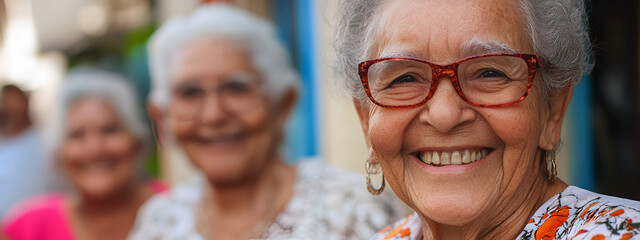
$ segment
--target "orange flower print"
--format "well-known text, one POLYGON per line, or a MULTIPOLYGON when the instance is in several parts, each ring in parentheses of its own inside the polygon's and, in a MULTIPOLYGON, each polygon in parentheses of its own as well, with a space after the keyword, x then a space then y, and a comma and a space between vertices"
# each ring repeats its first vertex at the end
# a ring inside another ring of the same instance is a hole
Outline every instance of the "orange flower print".
POLYGON ((612 213, 608 215, 612 216, 618 216, 624 213, 624 210, 623 209, 619 209, 615 211, 612 213))
POLYGON ((621 240, 626 240, 631 239, 632 236, 633 238, 633 234, 631 233, 625 233, 625 235, 624 233, 620 239, 621 240))
POLYGON ((409 221, 410 216, 408 216, 405 218, 405 222, 404 222, 392 230, 385 236, 383 240, 391 239, 392 238, 398 235, 400 235, 401 239, 403 237, 409 236, 411 234, 411 230, 408 228, 404 228, 404 227, 409 221))
POLYGON ((631 219, 627 219, 625 223, 625 229, 628 231, 633 231, 635 229, 634 225, 636 225, 637 228, 637 224, 634 224, 633 225, 633 221, 631 219))
POLYGON ((587 214, 590 208, 591 208, 595 205, 599 203, 600 202, 595 202, 591 204, 586 208, 585 208, 579 216, 579 218, 583 218, 585 214, 587 214))
POLYGON ((590 239, 593 240, 604 240, 607 238, 602 234, 598 234, 594 236, 590 239))
POLYGON ((565 222, 566 222, 570 212, 569 209, 571 208, 568 206, 563 206, 553 211, 549 214, 549 218, 536 230, 534 238, 536 240, 549 240, 554 239, 558 228, 565 222))

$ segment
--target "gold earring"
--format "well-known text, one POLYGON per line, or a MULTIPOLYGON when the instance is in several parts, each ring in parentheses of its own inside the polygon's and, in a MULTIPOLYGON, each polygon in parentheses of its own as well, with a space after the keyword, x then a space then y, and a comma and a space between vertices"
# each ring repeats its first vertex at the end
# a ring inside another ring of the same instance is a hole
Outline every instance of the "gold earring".
POLYGON ((366 178, 367 190, 373 195, 379 195, 384 190, 385 186, 385 180, 383 172, 382 175, 382 181, 381 186, 377 189, 374 188, 371 183, 370 175, 373 174, 377 174, 382 172, 381 168, 378 162, 374 164, 370 162, 371 158, 370 158, 365 161, 366 178))
POLYGON ((545 157, 546 165, 548 176, 548 182, 552 182, 556 180, 557 173, 556 164, 556 154, 555 150, 551 151, 545 151, 545 157))

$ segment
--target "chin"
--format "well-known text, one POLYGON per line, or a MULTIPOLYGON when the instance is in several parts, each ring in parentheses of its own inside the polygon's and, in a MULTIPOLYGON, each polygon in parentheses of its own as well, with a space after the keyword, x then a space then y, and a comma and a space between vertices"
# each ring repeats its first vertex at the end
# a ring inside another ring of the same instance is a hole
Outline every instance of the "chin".
POLYGON ((482 217, 485 211, 494 200, 491 193, 492 189, 469 188, 464 186, 453 184, 429 184, 429 187, 424 187, 422 191, 416 194, 411 194, 410 199, 413 202, 412 207, 423 217, 441 224, 455 226, 463 226, 471 223, 482 217))
POLYGON ((86 196, 93 199, 103 199, 108 198, 117 192, 117 187, 108 185, 106 186, 101 186, 91 185, 93 186, 79 187, 78 189, 80 193, 84 196, 86 196))
POLYGON ((243 181, 245 179, 249 176, 250 172, 247 166, 243 166, 242 164, 222 164, 224 165, 206 166, 201 167, 201 169, 206 176, 207 179, 213 183, 220 184, 229 184, 243 181))
POLYGON ((468 224, 479 218, 482 212, 481 208, 479 205, 471 203, 455 202, 443 203, 431 201, 418 206, 416 210, 422 215, 427 218, 440 224, 455 226, 463 226, 468 224))

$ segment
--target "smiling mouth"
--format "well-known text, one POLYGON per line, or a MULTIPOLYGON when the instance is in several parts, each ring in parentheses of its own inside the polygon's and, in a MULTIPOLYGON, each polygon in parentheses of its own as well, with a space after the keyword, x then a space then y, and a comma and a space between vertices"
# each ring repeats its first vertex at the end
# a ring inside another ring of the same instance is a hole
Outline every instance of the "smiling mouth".
POLYGON ((116 166, 116 162, 114 161, 100 160, 102 161, 95 161, 78 165, 79 169, 90 172, 102 172, 111 171, 116 166))
POLYGON ((483 158, 489 154, 493 150, 488 148, 478 149, 471 150, 467 149, 463 151, 455 151, 449 152, 441 151, 426 151, 415 154, 416 157, 422 162, 430 165, 437 166, 460 165, 472 163, 483 158))
POLYGON ((234 142, 242 138, 246 134, 240 133, 236 133, 234 134, 226 135, 222 136, 210 137, 199 137, 198 140, 199 142, 209 144, 220 144, 234 142))

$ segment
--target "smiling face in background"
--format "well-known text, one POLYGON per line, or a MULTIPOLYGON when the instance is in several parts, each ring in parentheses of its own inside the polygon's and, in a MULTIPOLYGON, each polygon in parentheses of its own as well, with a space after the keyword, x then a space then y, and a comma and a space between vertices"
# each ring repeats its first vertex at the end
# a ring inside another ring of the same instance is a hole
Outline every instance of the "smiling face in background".
MULTIPOLYGON (((539 160, 539 148, 553 150, 559 134, 559 128, 564 110, 558 111, 560 118, 551 120, 547 105, 540 97, 540 80, 537 76, 530 94, 521 102, 504 108, 483 108, 470 105, 459 96, 449 78, 443 78, 431 99, 423 105, 414 108, 397 110, 379 107, 368 101, 356 104, 366 136, 375 156, 379 160, 386 178, 396 194, 430 223, 458 226, 473 224, 497 224, 490 217, 500 213, 515 211, 525 199, 521 191, 528 193, 545 184, 540 182, 544 173, 544 167, 539 160), (480 159, 472 163, 457 165, 444 164, 438 166, 420 161, 427 155, 437 154, 440 159, 463 156, 466 151, 480 159)), ((366 59, 386 57, 411 56, 439 64, 448 64, 470 56, 496 52, 484 50, 480 47, 473 47, 473 43, 481 42, 508 47, 519 53, 533 53, 518 1, 498 1, 492 0, 470 1, 433 1, 412 0, 408 1, 387 1, 378 13, 373 44, 366 59)), ((560 105, 567 103, 559 100, 560 105)))
POLYGON ((71 105, 68 111, 64 131, 64 137, 61 150, 61 162, 70 180, 81 194, 96 198, 106 197, 125 188, 134 182, 137 169, 136 165, 137 157, 141 148, 140 144, 126 127, 116 110, 104 99, 88 97, 77 101, 71 105))
POLYGON ((177 55, 174 64, 174 74, 171 81, 171 103, 167 112, 170 129, 192 162, 205 173, 209 180, 218 183, 229 183, 244 179, 260 171, 276 156, 284 117, 283 112, 275 109, 263 89, 260 76, 251 63, 250 55, 231 41, 217 38, 204 38, 187 43, 177 55))

